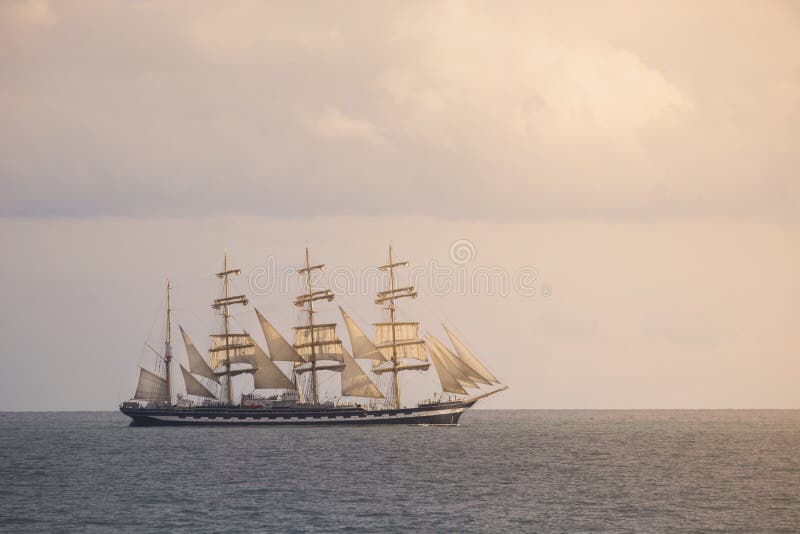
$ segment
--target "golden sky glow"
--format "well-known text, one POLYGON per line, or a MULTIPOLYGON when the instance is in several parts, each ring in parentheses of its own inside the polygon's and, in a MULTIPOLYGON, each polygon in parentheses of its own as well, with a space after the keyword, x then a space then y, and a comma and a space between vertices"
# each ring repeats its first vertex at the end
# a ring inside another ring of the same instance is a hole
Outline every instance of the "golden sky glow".
MULTIPOLYGON (((19 307, 2 320, 3 363, 14 371, 0 377, 0 408, 46 407, 27 394, 45 379, 61 404, 78 407, 108 407, 131 386, 126 382, 166 275, 176 278, 176 293, 194 304, 208 295, 199 273, 211 272, 225 246, 247 272, 272 254, 293 265, 307 239, 330 264, 361 267, 380 261, 388 238, 415 264, 446 258, 452 241, 468 238, 479 252, 474 265, 533 266, 554 292, 548 299, 489 295, 432 297, 412 311, 435 321, 450 318, 512 389, 486 404, 499 407, 800 407, 798 345, 794 306, 799 299, 800 125, 800 9, 793 2, 330 2, 322 3, 101 1, 59 2, 9 0, 0 4, 0 243, 7 252, 0 279, 19 307), (90 368, 114 378, 92 399, 33 370, 52 363, 77 376, 90 368), (86 343, 86 330, 101 332, 96 343, 86 343)), ((367 319, 370 299, 350 302, 367 319)), ((183 319, 204 329, 201 312, 183 319)), ((280 314, 280 298, 264 298, 280 314)))

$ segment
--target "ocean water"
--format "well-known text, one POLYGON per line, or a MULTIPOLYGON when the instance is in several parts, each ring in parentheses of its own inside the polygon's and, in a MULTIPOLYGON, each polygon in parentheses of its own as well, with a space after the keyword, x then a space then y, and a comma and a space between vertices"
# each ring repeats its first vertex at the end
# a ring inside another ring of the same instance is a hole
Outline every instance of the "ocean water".
POLYGON ((9 532, 176 531, 201 532, 240 531, 488 532, 641 531, 710 531, 731 532, 800 531, 800 411, 491 411, 469 410, 459 427, 431 427, 131 428, 119 413, 0 413, 0 530, 9 532))

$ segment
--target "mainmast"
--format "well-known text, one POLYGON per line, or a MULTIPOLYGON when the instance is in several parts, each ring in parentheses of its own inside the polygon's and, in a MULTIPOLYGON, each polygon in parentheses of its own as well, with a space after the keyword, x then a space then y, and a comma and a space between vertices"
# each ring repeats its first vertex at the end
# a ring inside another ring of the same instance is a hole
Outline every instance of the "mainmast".
POLYGON ((225 355, 221 362, 224 366, 224 375, 226 376, 227 404, 233 405, 233 388, 232 378, 236 375, 247 372, 254 372, 255 368, 236 371, 232 370, 232 364, 241 360, 241 352, 253 348, 247 334, 237 334, 231 333, 230 324, 231 315, 229 307, 236 304, 247 305, 249 301, 245 295, 230 296, 229 277, 233 275, 241 274, 241 269, 228 269, 227 252, 225 252, 223 270, 216 276, 223 280, 222 298, 216 299, 211 306, 216 310, 221 310, 220 314, 223 319, 223 335, 212 336, 212 338, 222 338, 222 344, 214 344, 211 349, 212 352, 221 352, 225 355))
POLYGON ((165 351, 164 356, 165 367, 166 369, 165 373, 167 385, 167 397, 170 404, 172 403, 171 363, 172 357, 171 335, 172 327, 171 329, 172 320, 171 316, 172 312, 171 305, 171 284, 169 280, 167 280, 167 302, 166 325, 165 351))
POLYGON ((391 363, 390 367, 377 367, 372 369, 374 373, 393 372, 393 399, 396 410, 401 407, 399 372, 405 370, 426 370, 429 366, 425 351, 424 341, 419 338, 418 331, 418 322, 397 322, 396 317, 396 305, 395 300, 406 297, 416 298, 418 295, 413 286, 396 288, 395 268, 409 266, 407 261, 394 261, 391 242, 389 246, 388 264, 378 267, 383 271, 389 271, 389 289, 377 293, 376 304, 381 305, 388 302, 389 323, 376 323, 376 346, 387 356, 391 363), (407 364, 402 361, 406 358, 422 360, 427 362, 417 364, 407 364))
POLYGON ((310 248, 307 246, 305 252, 305 267, 297 271, 300 276, 305 276, 307 289, 307 293, 299 295, 293 303, 307 313, 307 326, 295 327, 295 350, 309 365, 302 364, 294 369, 297 374, 310 372, 311 399, 314 405, 319 404, 318 381, 317 371, 322 370, 341 371, 343 367, 342 363, 320 365, 317 361, 324 360, 343 362, 341 342, 335 335, 335 324, 315 324, 314 315, 314 302, 318 300, 333 301, 334 295, 330 289, 313 290, 312 272, 324 270, 325 264, 310 265, 310 248))

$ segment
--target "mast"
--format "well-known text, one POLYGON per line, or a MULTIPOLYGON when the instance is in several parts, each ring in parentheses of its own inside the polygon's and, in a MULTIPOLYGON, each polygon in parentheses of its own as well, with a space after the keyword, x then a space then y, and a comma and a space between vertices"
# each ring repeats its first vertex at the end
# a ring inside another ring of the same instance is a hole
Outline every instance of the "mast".
MULTIPOLYGON (((223 305, 224 331, 227 340, 230 332, 229 329, 229 323, 230 315, 227 302, 229 298, 229 284, 227 260, 227 251, 225 251, 224 256, 223 276, 224 294, 225 301, 223 305)), ((226 345, 225 352, 227 383, 227 401, 229 405, 233 404, 232 394, 232 382, 230 356, 230 350, 226 345)))
MULTIPOLYGON (((313 297, 308 303, 308 320, 310 328, 311 346, 311 359, 312 399, 314 405, 318 404, 317 378, 314 322, 313 297)), ((306 273, 307 285, 309 294, 313 295, 312 278, 312 270, 310 264, 310 253, 309 248, 307 245, 305 251, 306 273)))
POLYGON ((313 404, 319 404, 318 379, 317 372, 321 370, 340 371, 344 368, 341 342, 335 334, 335 323, 327 324, 316 324, 314 318, 314 302, 318 300, 332 301, 334 297, 333 292, 328 289, 313 290, 312 271, 321 271, 325 268, 324 264, 310 265, 310 249, 306 245, 305 256, 305 267, 297 271, 300 276, 304 276, 307 287, 307 293, 298 295, 293 303, 307 313, 307 326, 295 327, 295 349, 308 365, 302 364, 295 367, 294 373, 299 374, 307 372, 311 373, 310 381, 311 397, 313 404), (337 363, 319 365, 318 360, 332 360, 337 363))
POLYGON ((167 279, 166 293, 167 292, 165 348, 163 356, 148 343, 144 344, 165 364, 165 377, 161 377, 158 373, 159 364, 156 364, 156 373, 140 367, 138 384, 132 399, 145 400, 161 404, 165 403, 171 405, 171 362, 172 358, 171 337, 171 300, 170 296, 171 284, 167 279))
MULTIPOLYGON (((389 308, 391 328, 392 344, 392 356, 391 358, 393 365, 392 371, 393 375, 395 399, 395 407, 400 409, 400 387, 398 369, 398 363, 396 341, 396 322, 395 317, 396 311, 395 298, 389 299, 389 308)), ((393 259, 392 252, 392 245, 390 242, 389 247, 388 263, 390 283, 390 291, 393 295, 395 291, 395 280, 393 259)), ((407 266, 407 261, 402 263, 407 266)))
POLYGON ((393 374, 393 400, 395 409, 401 408, 401 402, 399 372, 405 370, 426 370, 430 365, 425 354, 424 341, 418 337, 418 323, 400 322, 396 321, 396 299, 407 297, 416 298, 418 294, 412 286, 397 288, 395 277, 395 268, 408 266, 408 261, 394 261, 391 242, 389 246, 388 264, 378 267, 383 271, 389 271, 389 289, 378 292, 375 302, 378 306, 388 302, 386 309, 389 313, 389 323, 376 323, 376 336, 377 346, 390 360, 391 366, 387 368, 372 368, 375 373, 389 372, 393 374), (403 364, 403 358, 422 360, 426 363, 414 364, 403 364), (398 327, 401 328, 402 335, 398 337, 398 327), (385 332, 386 327, 390 328, 388 337, 385 332), (385 349, 390 349, 387 355, 385 349))
POLYGON ((231 334, 230 319, 231 315, 229 307, 236 304, 246 305, 250 301, 243 295, 230 296, 229 276, 241 274, 241 269, 229 269, 226 251, 224 257, 223 272, 217 273, 217 277, 223 280, 222 297, 213 301, 212 308, 221 310, 220 314, 223 319, 223 337, 223 344, 212 348, 212 351, 224 351, 223 365, 225 369, 223 373, 226 377, 227 395, 227 405, 233 405, 233 385, 232 380, 233 376, 246 372, 254 372, 254 369, 233 372, 232 367, 232 350, 241 352, 242 349, 252 348, 252 343, 236 341, 247 336, 240 334, 231 334))
POLYGON ((172 399, 171 364, 172 357, 171 334, 172 315, 171 302, 171 284, 168 278, 166 287, 167 297, 166 332, 165 345, 165 352, 164 359, 166 370, 165 374, 167 385, 167 395, 168 401, 171 405, 172 399))

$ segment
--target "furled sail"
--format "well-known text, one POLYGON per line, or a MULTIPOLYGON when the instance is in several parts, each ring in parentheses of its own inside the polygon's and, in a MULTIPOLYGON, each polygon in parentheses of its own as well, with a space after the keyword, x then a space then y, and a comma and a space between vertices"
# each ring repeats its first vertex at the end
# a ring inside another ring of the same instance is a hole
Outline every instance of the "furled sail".
POLYGON ((269 355, 272 361, 280 361, 301 362, 305 361, 297 352, 283 337, 273 325, 267 321, 261 313, 256 309, 256 313, 266 340, 269 355))
POLYGON ((227 363, 227 359, 230 358, 230 363, 233 364, 241 363, 255 365, 255 349, 250 335, 246 333, 231 333, 227 334, 219 334, 211 336, 212 345, 209 351, 211 355, 211 367, 215 369, 227 363))
POLYGON ((427 361, 427 353, 424 345, 424 341, 419 338, 419 323, 415 322, 397 322, 393 323, 376 323, 376 345, 387 360, 391 360, 395 352, 398 359, 414 359, 427 361), (391 331, 394 327, 394 333, 391 331))
POLYGON ((186 388, 187 394, 214 399, 216 397, 188 371, 181 365, 180 366, 186 388))
POLYGON ((139 378, 136 391, 133 398, 135 399, 159 402, 169 402, 169 396, 167 380, 144 368, 140 368, 139 378))
POLYGON ((380 398, 384 398, 384 396, 361 368, 353 357, 344 349, 342 353, 345 366, 341 373, 341 394, 344 396, 350 396, 380 398))
POLYGON ((383 354, 367 336, 363 332, 351 317, 340 307, 339 308, 343 317, 349 336, 354 358, 359 359, 370 359, 376 361, 386 361, 386 357, 383 354))
POLYGON ((253 376, 254 386, 257 389, 294 389, 294 385, 283 373, 274 362, 272 362, 264 351, 253 341, 255 361, 257 369, 253 376))
POLYGON ((464 387, 478 388, 477 384, 473 380, 471 375, 474 374, 467 365, 460 360, 445 346, 434 336, 429 335, 429 346, 434 345, 437 352, 437 355, 445 366, 450 374, 458 380, 460 384, 464 387))
POLYGON ((311 361, 313 355, 314 361, 330 360, 343 362, 343 355, 342 343, 336 335, 335 323, 325 324, 294 327, 295 337, 294 349, 307 361, 311 361))
POLYGON ((468 394, 462 386, 457 379, 448 371, 447 367, 440 357, 440 353, 437 347, 433 343, 430 347, 430 357, 441 383, 443 391, 452 393, 463 394, 468 394))
POLYGON ((456 350, 456 354, 473 369, 479 373, 484 378, 494 383, 499 383, 498 379, 487 369, 455 335, 448 329, 446 325, 442 325, 453 345, 456 350))

